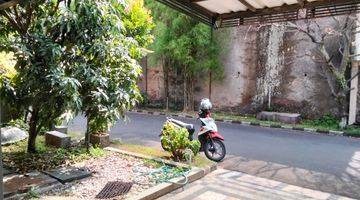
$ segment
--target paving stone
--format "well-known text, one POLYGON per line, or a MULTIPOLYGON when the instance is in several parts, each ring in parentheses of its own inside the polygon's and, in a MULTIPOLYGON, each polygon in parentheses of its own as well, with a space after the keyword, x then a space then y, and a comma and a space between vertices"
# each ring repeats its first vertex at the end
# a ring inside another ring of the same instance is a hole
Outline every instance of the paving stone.
POLYGON ((33 187, 41 188, 55 184, 59 183, 58 182, 57 180, 39 172, 34 172, 23 175, 17 174, 16 174, 4 176, 4 196, 5 198, 10 197, 17 194, 25 193, 31 189, 33 187))
POLYGON ((204 200, 225 200, 227 196, 216 192, 211 191, 207 191, 198 196, 199 199, 204 200))
POLYGON ((273 180, 258 177, 238 172, 222 169, 221 168, 204 177, 201 181, 196 181, 188 185, 184 189, 179 189, 158 199, 161 200, 165 200, 169 199, 176 200, 181 200, 185 199, 190 200, 194 199, 205 200, 223 200, 244 199, 259 200, 257 199, 276 200, 297 200, 314 199, 318 200, 345 199, 350 200, 350 198, 343 197, 328 193, 295 186, 273 180))
POLYGON ((46 145, 54 146, 60 148, 68 148, 71 144, 71 140, 70 136, 67 135, 63 133, 56 131, 50 131, 45 133, 45 141, 46 145))
POLYGON ((78 180, 91 176, 91 172, 84 168, 66 167, 68 168, 63 167, 63 168, 54 169, 54 170, 45 171, 44 173, 45 173, 61 182, 62 183, 70 182, 76 180, 78 180))
POLYGON ((289 185, 285 187, 281 190, 288 192, 294 193, 302 195, 305 195, 311 198, 318 199, 326 200, 327 199, 331 196, 331 194, 322 192, 299 187, 297 186, 289 185))

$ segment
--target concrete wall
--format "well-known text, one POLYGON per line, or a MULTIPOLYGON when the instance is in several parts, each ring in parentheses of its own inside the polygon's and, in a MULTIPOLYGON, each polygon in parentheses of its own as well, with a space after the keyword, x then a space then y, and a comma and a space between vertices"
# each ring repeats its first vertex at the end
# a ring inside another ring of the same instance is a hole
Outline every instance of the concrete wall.
POLYGON ((358 109, 357 114, 358 112, 357 116, 357 120, 356 118, 358 124, 359 123, 360 125, 360 80, 358 83, 359 86, 358 87, 359 89, 358 90, 357 105, 357 111, 358 109))
MULTIPOLYGON (((291 31, 283 24, 278 24, 259 27, 254 27, 244 26, 219 30, 215 31, 215 38, 221 38, 224 51, 221 56, 221 60, 224 67, 224 79, 212 82, 212 94, 211 99, 215 108, 219 110, 230 111, 236 113, 254 113, 265 108, 268 102, 270 92, 271 98, 271 105, 279 111, 290 112, 297 112, 301 113, 305 116, 311 118, 320 116, 328 112, 336 113, 336 105, 332 98, 326 81, 321 75, 320 67, 310 57, 305 55, 311 52, 314 47, 312 43, 303 35, 291 31)), ((160 66, 156 67, 148 66, 148 94, 151 99, 156 100, 164 99, 163 74, 160 66)), ((182 82, 175 72, 171 72, 170 91, 171 101, 176 101, 181 104, 182 98, 182 82)), ((209 96, 209 84, 208 75, 206 75, 205 82, 197 82, 195 85, 195 93, 196 101, 209 96)), ((332 26, 329 19, 319 19, 319 24, 326 26, 332 26)), ((360 99, 359 101, 359 115, 360 113, 360 99)))

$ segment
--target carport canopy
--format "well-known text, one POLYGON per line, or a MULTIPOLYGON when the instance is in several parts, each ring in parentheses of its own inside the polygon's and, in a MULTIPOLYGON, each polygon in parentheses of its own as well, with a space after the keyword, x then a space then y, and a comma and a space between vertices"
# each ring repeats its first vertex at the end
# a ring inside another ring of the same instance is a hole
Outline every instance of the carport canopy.
MULTIPOLYGON (((281 22, 288 21, 294 21, 300 19, 307 19, 347 14, 356 12, 360 10, 360 0, 156 0, 162 3, 215 28, 228 27, 253 24, 281 22)), ((0 0, 0 10, 10 7, 20 2, 22 0, 0 0)))
POLYGON ((360 0, 156 0, 198 20, 215 28, 228 27, 253 24, 281 22, 288 21, 294 21, 300 19, 307 19, 339 15, 352 13, 360 10, 360 0))

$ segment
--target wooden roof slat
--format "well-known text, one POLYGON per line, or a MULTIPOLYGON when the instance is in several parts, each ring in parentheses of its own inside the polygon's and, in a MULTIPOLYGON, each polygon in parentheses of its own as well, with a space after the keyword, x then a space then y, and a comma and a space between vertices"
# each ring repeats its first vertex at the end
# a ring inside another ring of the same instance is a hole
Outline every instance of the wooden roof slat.
POLYGON ((250 10, 254 12, 256 11, 256 8, 251 5, 251 4, 246 1, 248 0, 237 0, 244 5, 250 10))

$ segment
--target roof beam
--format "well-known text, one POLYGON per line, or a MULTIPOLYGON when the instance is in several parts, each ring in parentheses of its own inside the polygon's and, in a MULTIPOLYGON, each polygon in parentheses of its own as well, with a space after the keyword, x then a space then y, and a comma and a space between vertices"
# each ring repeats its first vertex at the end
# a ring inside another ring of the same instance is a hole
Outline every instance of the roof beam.
POLYGON ((1 10, 14 6, 20 2, 20 0, 13 0, 5 1, 5 2, 1 0, 0 1, 0 10, 1 10))
POLYGON ((304 7, 305 1, 306 0, 297 0, 299 5, 302 7, 304 7))
POLYGON ((264 15, 268 15, 287 12, 296 11, 302 8, 311 9, 314 8, 327 5, 327 6, 336 5, 341 5, 359 2, 358 0, 321 0, 323 1, 305 2, 304 0, 304 6, 302 7, 299 4, 285 5, 277 7, 271 8, 259 9, 255 11, 257 12, 242 11, 230 13, 222 14, 220 17, 225 20, 228 19, 251 17, 264 15))
POLYGON ((256 8, 254 7, 249 3, 245 0, 237 0, 244 5, 250 10, 253 12, 257 11, 256 10, 256 8))

